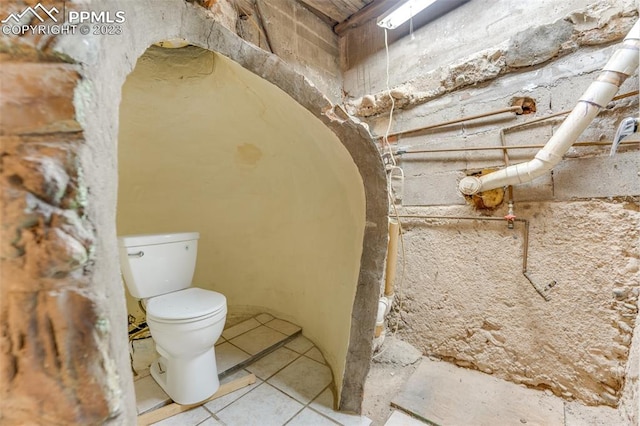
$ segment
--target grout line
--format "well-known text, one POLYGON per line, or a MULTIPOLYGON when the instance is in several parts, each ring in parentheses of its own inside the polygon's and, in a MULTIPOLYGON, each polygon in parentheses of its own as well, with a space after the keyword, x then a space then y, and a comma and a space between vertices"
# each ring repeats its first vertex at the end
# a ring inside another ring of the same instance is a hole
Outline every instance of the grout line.
POLYGON ((284 426, 288 425, 291 421, 303 411, 306 407, 307 406, 302 406, 302 408, 294 414, 291 418, 286 421, 283 425, 284 426))
POLYGON ((199 426, 203 424, 208 420, 214 416, 208 416, 210 417, 206 418, 202 421, 195 426, 199 426))
MULTIPOLYGON (((247 359, 235 365, 230 367, 223 372, 219 372, 218 376, 221 379, 235 372, 248 366, 252 363, 260 359, 278 349, 293 340, 301 334, 301 329, 298 332, 286 337, 272 346, 266 348, 254 355, 252 355, 247 359)), ((239 348, 229 341, 231 345, 241 350, 240 348, 239 348)))
MULTIPOLYGON (((327 386, 320 391, 320 393, 310 400, 308 404, 305 407, 322 416, 339 425, 344 426, 341 423, 334 419, 314 409, 311 405, 318 397, 328 389, 332 394, 333 396, 332 384, 333 386, 333 379, 327 386)), ((327 408, 329 408, 333 411, 335 411, 332 406, 327 408)), ((362 417, 362 415, 359 416, 362 417)))
MULTIPOLYGON (((225 405, 221 408, 215 413, 207 409, 217 420, 221 422, 221 421, 216 415, 216 413, 221 411, 227 408, 233 404, 239 401, 239 400, 252 392, 260 386, 267 382, 263 381, 256 377, 256 383, 258 383, 254 388, 237 397, 237 398, 225 405)), ((248 374, 252 374, 251 373, 247 371, 248 374)))
POLYGON ((253 319, 258 323, 258 325, 243 332, 230 338, 223 337, 224 329, 220 336, 226 340, 226 341, 230 341, 230 340, 243 335, 264 325, 254 317, 253 317, 246 320, 244 321, 228 328, 229 329, 237 326, 253 319))
MULTIPOLYGON (((290 351, 297 355, 297 356, 276 371, 265 379, 264 381, 266 382, 282 371, 287 367, 300 358, 302 355, 292 350, 290 351)), ((289 350, 291 349, 285 348, 289 350)))
MULTIPOLYGON (((313 347, 303 354, 301 355, 303 356, 307 357, 306 358, 311 360, 324 366, 328 366, 326 363, 326 359, 324 363, 323 363, 314 359, 307 355, 305 355, 313 349, 317 347, 314 345, 313 347)), ((324 360, 324 355, 323 358, 324 360)))
MULTIPOLYGON (((324 414, 320 412, 309 406, 304 407, 307 408, 317 414, 318 414, 323 417, 338 425, 343 426, 344 426, 343 424, 332 418, 331 418, 324 414)), ((362 417, 362 416, 363 415, 359 416, 362 417)))

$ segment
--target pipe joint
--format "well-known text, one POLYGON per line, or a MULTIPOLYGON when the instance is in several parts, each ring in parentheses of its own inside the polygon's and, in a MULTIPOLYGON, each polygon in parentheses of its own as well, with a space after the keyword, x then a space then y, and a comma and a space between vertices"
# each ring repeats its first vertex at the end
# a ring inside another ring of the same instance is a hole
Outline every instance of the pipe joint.
POLYGON ((482 185, 481 181, 478 177, 472 176, 467 176, 460 181, 459 185, 459 189, 462 194, 467 195, 474 195, 480 191, 482 185))
POLYGON ((509 185, 528 182, 544 174, 561 161, 562 157, 576 141, 578 137, 591 122, 602 108, 606 106, 613 98, 621 85, 628 76, 633 74, 638 67, 639 57, 637 49, 640 35, 640 21, 637 21, 625 39, 622 46, 618 48, 604 67, 600 77, 589 86, 567 118, 563 122, 542 150, 529 162, 509 166, 504 169, 484 175, 480 178, 476 177, 465 177, 458 185, 460 192, 466 195, 472 195, 478 192, 509 185))
POLYGON ((536 153, 535 158, 545 163, 549 164, 554 165, 558 163, 562 160, 562 155, 559 155, 543 147, 536 153))

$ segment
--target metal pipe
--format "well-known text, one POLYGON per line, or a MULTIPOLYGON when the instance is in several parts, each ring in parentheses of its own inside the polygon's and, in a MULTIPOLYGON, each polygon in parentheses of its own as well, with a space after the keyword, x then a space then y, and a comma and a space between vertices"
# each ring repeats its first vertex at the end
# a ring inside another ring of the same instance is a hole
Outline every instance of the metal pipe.
MULTIPOLYGON (((508 127, 502 129, 504 132, 512 130, 549 119, 568 114, 572 112, 572 110, 565 110, 563 111, 557 112, 521 123, 508 127)), ((627 92, 627 93, 616 96, 611 101, 617 101, 629 97, 639 95, 640 91, 635 91, 627 92)))
MULTIPOLYGON (((505 113, 511 112, 515 112, 518 114, 522 114, 522 107, 518 106, 514 106, 505 108, 475 115, 460 118, 442 122, 417 128, 394 133, 389 134, 387 137, 399 136, 418 132, 430 129, 472 120, 505 113)), ((381 139, 385 136, 380 136, 376 139, 381 139)))
MULTIPOLYGON (((451 148, 428 150, 405 151, 401 150, 396 151, 395 155, 399 155, 417 153, 446 152, 482 150, 505 149, 541 148, 545 146, 541 144, 534 145, 526 145, 499 147, 495 146, 487 147, 451 148)), ((513 130, 553 118, 570 113, 572 110, 565 110, 540 117, 521 123, 501 129, 501 141, 505 146, 507 141, 503 141, 504 133, 513 130)), ((612 101, 620 100, 629 97, 638 95, 640 92, 636 90, 619 95, 613 98, 612 101)), ((606 145, 610 142, 582 142, 580 143, 575 143, 574 146, 606 145)), ((635 140, 633 143, 638 143, 635 140)))
POLYGON ((395 283, 398 243, 398 239, 400 228, 398 221, 390 218, 388 228, 389 235, 387 259, 386 264, 385 285, 384 296, 393 296, 395 292, 394 287, 395 283))
MULTIPOLYGON (((454 152, 469 151, 499 150, 520 149, 531 149, 544 147, 544 144, 531 144, 529 145, 494 146, 478 147, 452 148, 432 149, 426 150, 404 151, 400 150, 395 153, 395 155, 400 155, 424 153, 454 152)), ((589 142, 584 142, 574 143, 573 146, 583 147, 586 146, 606 146, 611 145, 612 142, 600 142, 593 141, 589 142)), ((628 141, 624 142, 621 142, 620 145, 628 145, 640 143, 640 141, 628 141)))
MULTIPOLYGON (((523 229, 523 243, 522 266, 522 274, 534 288, 539 295, 545 299, 545 301, 549 301, 550 297, 547 293, 549 289, 556 285, 556 281, 552 280, 550 283, 543 287, 533 281, 528 273, 529 232, 529 222, 527 219, 517 218, 512 218, 511 222, 520 222, 524 224, 523 229)), ((400 218, 436 219, 453 220, 468 220, 491 221, 510 221, 504 218, 498 217, 459 216, 448 216, 424 215, 400 214, 393 217, 400 218)))
POLYGON ((612 100, 622 83, 638 68, 640 44, 640 21, 637 21, 624 40, 622 44, 614 53, 596 80, 589 86, 572 111, 547 143, 536 155, 533 159, 527 162, 514 165, 479 177, 475 176, 467 176, 461 180, 458 187, 463 194, 470 195, 504 186, 528 182, 544 174, 558 164, 568 149, 574 144, 576 139, 587 127, 599 112, 603 108, 612 100))

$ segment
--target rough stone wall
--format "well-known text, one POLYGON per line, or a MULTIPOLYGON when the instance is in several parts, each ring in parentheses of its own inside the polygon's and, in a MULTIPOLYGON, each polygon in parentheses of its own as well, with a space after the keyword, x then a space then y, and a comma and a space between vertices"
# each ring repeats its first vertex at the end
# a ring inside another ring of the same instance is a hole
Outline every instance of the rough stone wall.
MULTIPOLYGON (((386 190, 383 165, 365 127, 352 120, 317 89, 313 83, 279 58, 247 43, 225 28, 231 20, 180 0, 127 2, 100 0, 67 4, 97 11, 126 11, 127 23, 122 37, 73 34, 56 37, 0 37, 1 106, 0 139, 2 146, 2 264, 0 286, 0 424, 134 424, 135 413, 133 391, 127 346, 124 290, 119 271, 115 223, 117 187, 117 144, 118 112, 122 84, 138 58, 153 42, 178 38, 186 39, 201 47, 221 53, 286 92, 333 131, 348 149, 365 183, 367 218, 361 263, 353 309, 353 318, 343 383, 337 383, 341 409, 360 412, 370 352, 386 242, 386 190)), ((0 3, 2 17, 22 10, 34 1, 0 3)))
MULTIPOLYGON (((637 17, 636 2, 632 0, 617 2, 607 0, 593 1, 578 1, 561 2, 539 1, 528 5, 516 4, 511 7, 502 3, 498 9, 489 1, 481 1, 466 4, 414 34, 415 40, 403 44, 402 48, 390 48, 389 62, 391 94, 395 102, 395 108, 411 108, 437 98, 447 93, 492 80, 499 76, 540 64, 576 51, 581 47, 607 44, 624 37, 637 17), (424 47, 438 37, 439 48, 433 51, 424 47), (487 18, 470 21, 468 16, 484 16, 487 18), (491 10, 492 16, 486 16, 487 10, 491 10)), ((391 104, 385 85, 386 59, 384 50, 373 55, 365 62, 345 71, 345 91, 348 95, 345 103, 349 113, 363 117, 372 116, 389 111, 391 104)), ((357 30, 361 32, 381 32, 374 23, 357 30)), ((347 33, 344 39, 357 36, 347 33)))
MULTIPOLYGON (((516 217, 530 221, 528 273, 536 284, 558 283, 549 292, 551 301, 544 301, 522 273, 523 224, 516 222, 514 231, 507 228, 506 222, 422 219, 404 219, 405 243, 397 273, 404 278, 390 326, 398 325, 398 334, 427 354, 588 404, 623 405, 627 418, 637 422, 637 367, 637 356, 631 346, 638 309, 640 172, 638 144, 624 146, 614 158, 607 154, 618 123, 625 117, 638 115, 638 93, 610 103, 580 137, 579 142, 599 142, 606 146, 573 147, 554 170, 533 182, 513 187, 516 217)), ((517 97, 532 97, 538 110, 529 115, 502 114, 391 138, 392 151, 449 150, 396 156, 405 176, 400 213, 442 216, 489 216, 498 218, 507 214, 506 200, 495 209, 476 210, 457 192, 457 182, 466 174, 505 166, 502 149, 475 150, 502 145, 543 145, 556 130, 564 116, 521 127, 527 121, 564 110, 571 110, 638 17, 636 1, 511 2, 495 8, 487 2, 471 2, 415 32, 415 40, 405 39, 390 45, 391 94, 396 102, 391 134, 511 106, 517 97)), ((385 56, 382 50, 345 72, 346 109, 366 121, 376 136, 385 134, 389 118, 390 98, 385 89, 385 56)), ((511 164, 531 159, 539 149, 509 149, 511 164)), ((638 89, 637 71, 618 92, 631 94, 638 89)))
POLYGON ((0 38, 0 159, 1 192, 0 349, 0 423, 4 425, 33 424, 105 424, 120 423, 135 412, 131 395, 131 374, 127 366, 125 344, 125 319, 123 309, 112 308, 107 294, 124 296, 118 283, 97 282, 93 279, 96 259, 100 254, 92 215, 87 208, 87 188, 80 159, 81 153, 86 147, 86 139, 77 120, 77 111, 74 105, 74 90, 80 81, 79 66, 63 62, 49 50, 37 48, 38 40, 24 38, 19 41, 0 38))

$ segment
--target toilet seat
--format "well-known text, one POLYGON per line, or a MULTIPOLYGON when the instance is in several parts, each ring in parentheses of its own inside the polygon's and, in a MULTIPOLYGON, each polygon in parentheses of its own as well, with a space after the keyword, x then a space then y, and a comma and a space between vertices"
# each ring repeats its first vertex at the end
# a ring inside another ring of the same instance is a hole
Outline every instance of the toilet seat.
POLYGON ((160 322, 171 323, 177 323, 199 321, 215 316, 219 314, 226 315, 226 299, 224 295, 216 292, 195 287, 191 287, 186 289, 165 294, 148 299, 146 305, 147 318, 160 322))

